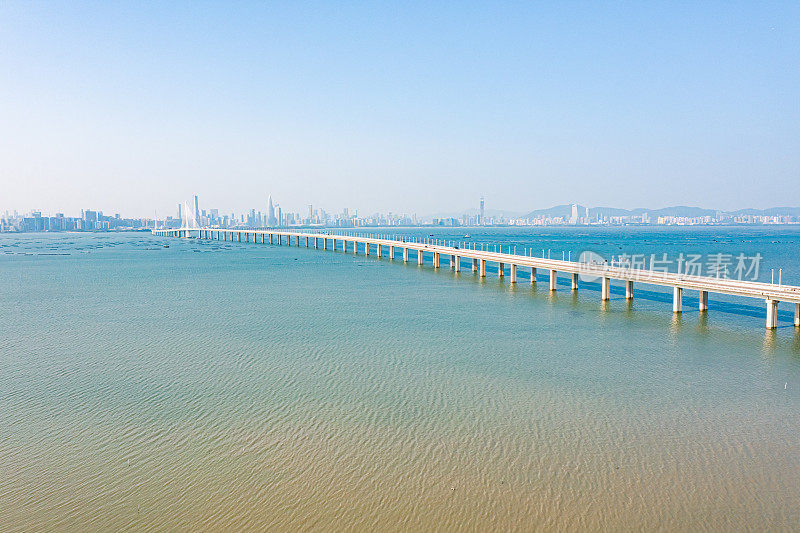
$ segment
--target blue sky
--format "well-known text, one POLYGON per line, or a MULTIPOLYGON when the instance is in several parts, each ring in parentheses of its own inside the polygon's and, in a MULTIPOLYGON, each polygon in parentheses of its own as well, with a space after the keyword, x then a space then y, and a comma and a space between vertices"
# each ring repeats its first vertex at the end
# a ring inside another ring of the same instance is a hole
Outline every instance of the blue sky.
POLYGON ((473 208, 482 194, 490 207, 522 211, 570 202, 593 206, 652 207, 680 204, 726 209, 800 204, 800 2, 541 3, 317 2, 6 2, 0 3, 0 210, 37 208, 72 213, 89 206, 133 216, 172 212, 176 203, 198 193, 204 207, 219 207, 225 211, 264 207, 268 192, 287 209, 304 210, 307 202, 325 208, 429 213, 473 208))

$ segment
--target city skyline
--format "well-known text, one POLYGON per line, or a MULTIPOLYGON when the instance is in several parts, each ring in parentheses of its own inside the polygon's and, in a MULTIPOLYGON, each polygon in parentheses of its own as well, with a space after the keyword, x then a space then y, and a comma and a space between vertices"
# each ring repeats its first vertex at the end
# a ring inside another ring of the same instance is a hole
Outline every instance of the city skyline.
POLYGON ((657 209, 637 209, 631 210, 609 207, 591 207, 574 204, 566 204, 532 211, 526 214, 497 209, 486 210, 485 198, 481 196, 477 207, 457 213, 419 216, 415 213, 371 213, 359 216, 358 210, 345 207, 335 213, 309 204, 305 215, 298 211, 282 210, 269 193, 265 210, 254 207, 239 213, 233 211, 226 213, 215 207, 201 208, 198 195, 193 195, 189 201, 176 203, 175 216, 126 218, 117 213, 106 216, 102 210, 81 209, 80 217, 72 217, 59 212, 54 215, 35 210, 26 214, 17 211, 0 213, 0 232, 65 231, 96 231, 159 228, 200 227, 235 228, 302 227, 338 228, 420 226, 461 227, 544 226, 591 226, 658 225, 686 226, 701 225, 744 225, 800 224, 800 207, 776 207, 763 210, 747 209, 727 211, 685 206, 675 206, 657 209))

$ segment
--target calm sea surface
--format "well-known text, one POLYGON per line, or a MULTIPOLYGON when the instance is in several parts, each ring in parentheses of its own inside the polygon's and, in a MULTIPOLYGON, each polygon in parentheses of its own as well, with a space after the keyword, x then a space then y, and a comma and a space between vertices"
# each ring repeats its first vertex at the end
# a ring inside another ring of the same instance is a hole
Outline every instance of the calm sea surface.
MULTIPOLYGON (((640 285, 630 306, 616 285, 610 303, 600 303, 598 285, 587 283, 574 295, 566 284, 551 294, 544 277, 533 287, 523 275, 515 286, 492 275, 477 279, 465 263, 462 273, 383 258, 293 247, 171 239, 132 234, 0 234, 0 530, 170 530, 313 529, 318 530, 495 529, 725 530, 800 529, 800 332, 792 326, 792 307, 782 305, 778 330, 765 332, 763 301, 712 296, 707 317, 696 312, 696 295, 686 294, 682 316, 671 313, 671 293, 640 285)), ((800 285, 800 232, 797 228, 573 229, 386 231, 380 233, 461 241, 496 243, 558 257, 590 250, 607 257, 620 254, 762 254, 759 276, 800 285)))

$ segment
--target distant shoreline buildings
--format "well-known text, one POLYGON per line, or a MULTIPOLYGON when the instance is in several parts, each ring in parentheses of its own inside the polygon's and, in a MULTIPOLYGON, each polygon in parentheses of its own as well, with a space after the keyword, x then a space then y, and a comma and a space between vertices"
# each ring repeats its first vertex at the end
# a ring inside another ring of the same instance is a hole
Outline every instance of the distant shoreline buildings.
POLYGON ((765 210, 744 210, 730 213, 690 207, 676 207, 649 211, 640 209, 631 211, 612 208, 592 208, 571 204, 532 212, 521 217, 501 214, 487 215, 484 198, 480 198, 479 207, 470 213, 449 217, 419 217, 415 214, 379 213, 359 217, 357 210, 342 209, 340 213, 330 213, 309 203, 306 213, 283 211, 269 194, 263 212, 254 208, 244 213, 221 214, 218 208, 201 209, 198 196, 193 196, 191 203, 177 203, 176 217, 169 216, 163 219, 147 218, 123 218, 118 214, 107 216, 102 211, 82 210, 80 217, 67 217, 62 212, 50 217, 37 210, 26 214, 7 212, 0 217, 0 232, 116 231, 197 226, 225 228, 312 227, 327 228, 392 227, 497 227, 520 226, 695 226, 731 225, 800 225, 800 208, 776 208, 765 210))

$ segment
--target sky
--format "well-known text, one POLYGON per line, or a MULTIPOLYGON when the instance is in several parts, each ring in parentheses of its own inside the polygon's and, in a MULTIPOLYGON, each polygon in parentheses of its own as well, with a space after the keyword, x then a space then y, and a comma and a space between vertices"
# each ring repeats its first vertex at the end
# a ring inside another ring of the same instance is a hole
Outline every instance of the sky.
POLYGON ((177 204, 199 194, 201 208, 218 208, 223 212, 265 209, 268 193, 286 210, 305 212, 309 203, 333 213, 347 207, 360 213, 384 212, 429 214, 475 208, 484 195, 487 207, 522 212, 564 203, 628 208, 689 205, 720 209, 800 205, 800 2, 288 2, 80 2, 1 1, 0 6, 0 211, 37 209, 73 215, 88 207, 127 216, 173 215, 177 204))

